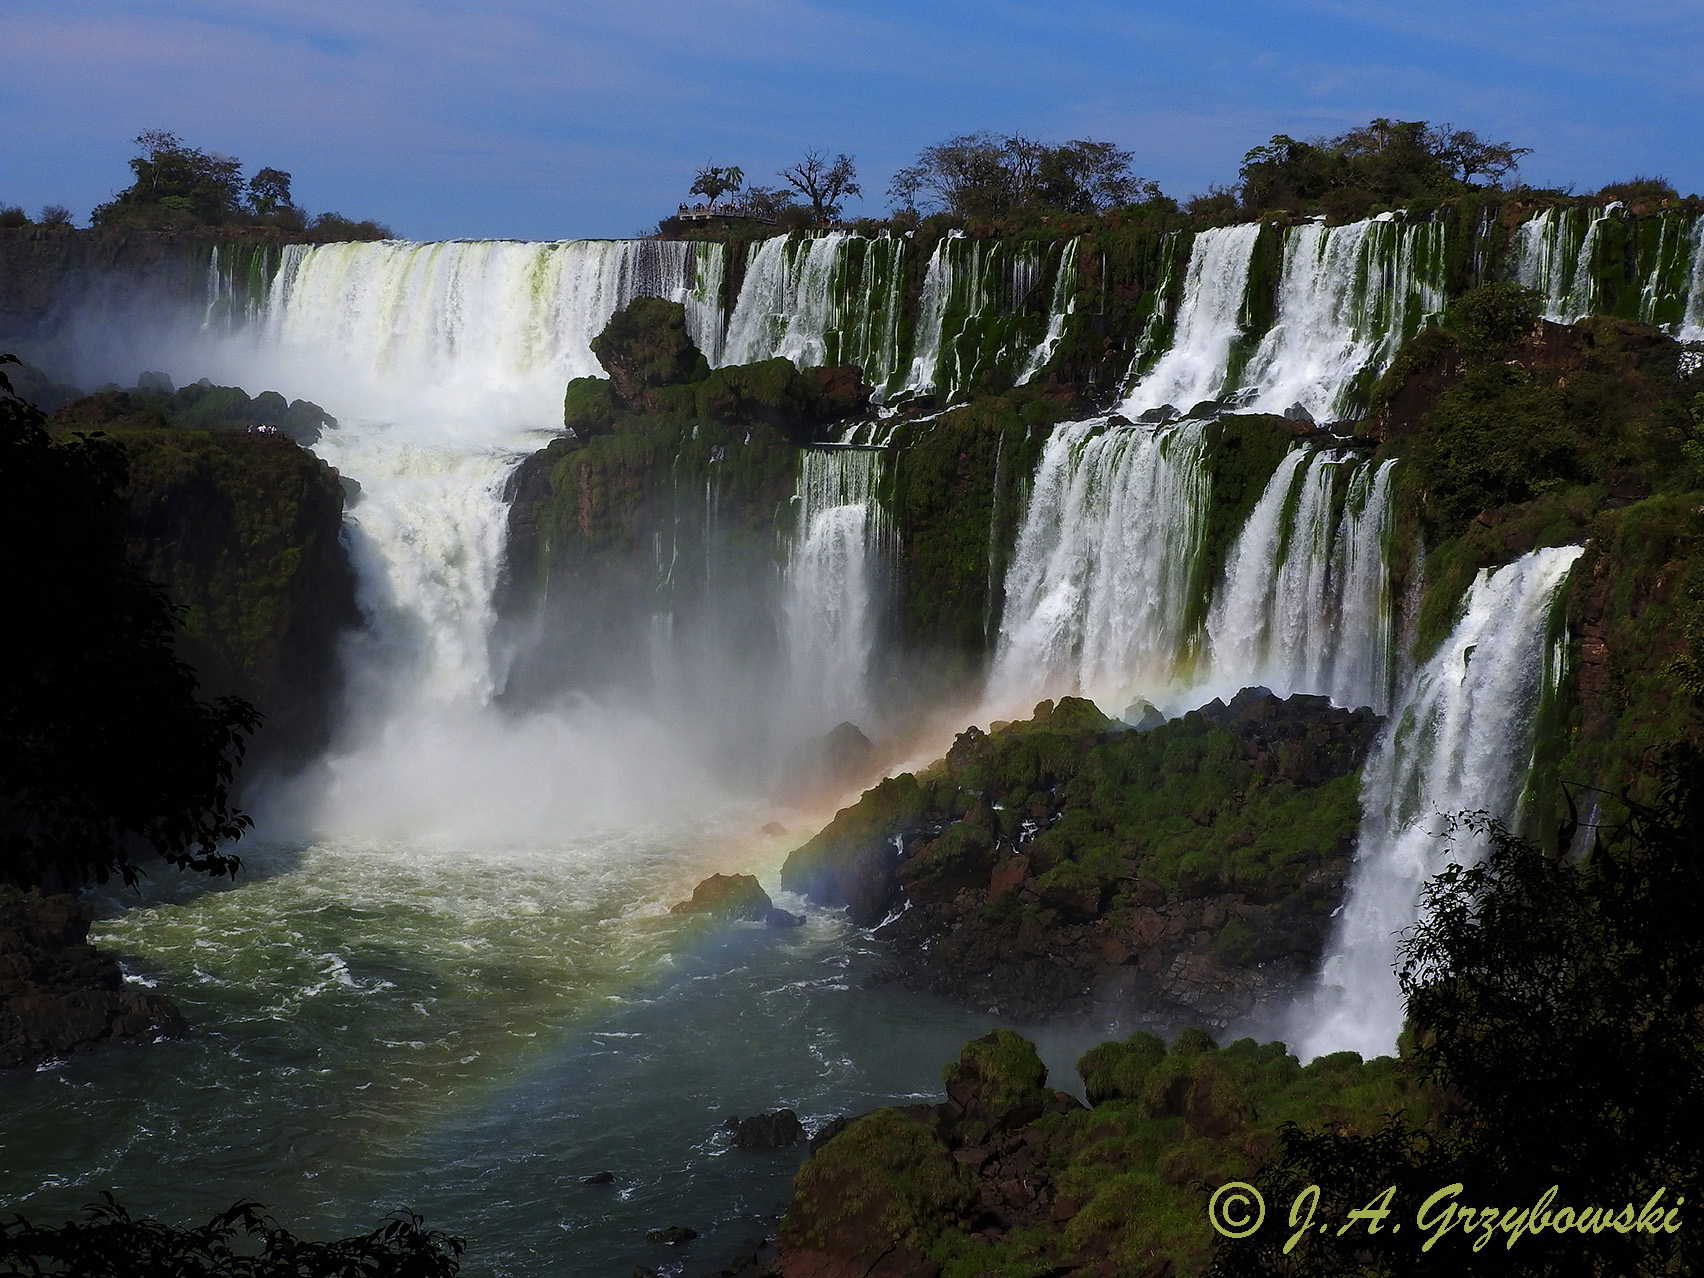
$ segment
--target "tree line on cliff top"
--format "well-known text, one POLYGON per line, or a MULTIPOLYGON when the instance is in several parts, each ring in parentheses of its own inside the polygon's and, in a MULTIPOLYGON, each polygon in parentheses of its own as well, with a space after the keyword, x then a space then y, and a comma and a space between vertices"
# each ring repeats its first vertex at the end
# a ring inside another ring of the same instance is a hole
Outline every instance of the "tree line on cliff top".
MULTIPOLYGON (((1354 218, 1376 207, 1393 207, 1508 186, 1530 149, 1446 124, 1379 118, 1338 135, 1300 139, 1281 133, 1245 153, 1235 184, 1212 187, 1180 207, 1196 215, 1253 216, 1278 209, 1354 218)), ((922 150, 914 163, 900 168, 885 191, 896 221, 914 221, 926 214, 942 214, 957 222, 997 223, 1037 213, 1097 215, 1121 206, 1144 205, 1176 212, 1181 205, 1135 171, 1135 153, 1112 142, 1083 138, 1052 145, 1020 134, 979 132, 958 135, 922 150)), ((853 157, 813 150, 799 163, 777 174, 787 185, 744 187, 743 169, 706 164, 697 171, 691 194, 707 196, 713 209, 724 195, 739 193, 732 210, 771 219, 790 229, 826 224, 840 217, 845 197, 862 194, 853 157)), ((1640 177, 1606 187, 1599 194, 1655 200, 1679 198, 1666 179, 1640 177)))

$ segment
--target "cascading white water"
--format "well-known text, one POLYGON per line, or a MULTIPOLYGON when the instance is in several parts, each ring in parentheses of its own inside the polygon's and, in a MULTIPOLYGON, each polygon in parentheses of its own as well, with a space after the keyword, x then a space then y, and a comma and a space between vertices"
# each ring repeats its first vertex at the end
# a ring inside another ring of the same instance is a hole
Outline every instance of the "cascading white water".
POLYGON ((1402 1026, 1403 1004, 1393 967, 1399 933, 1414 922, 1421 886, 1451 858, 1478 855, 1473 847, 1440 838, 1440 818, 1471 810, 1512 821, 1530 764, 1535 716, 1546 681, 1560 678, 1547 638, 1554 599, 1583 547, 1540 549, 1493 573, 1482 571, 1466 598, 1463 615, 1437 652, 1417 671, 1365 768, 1362 790, 1363 822, 1351 881, 1312 1004, 1299 1008, 1298 1036, 1303 1059, 1343 1049, 1369 1056, 1391 1052, 1402 1026))
POLYGON ((1243 333, 1243 314, 1253 251, 1262 227, 1258 222, 1201 231, 1192 245, 1173 341, 1151 370, 1134 384, 1120 409, 1129 416, 1169 404, 1186 411, 1195 404, 1218 396, 1225 387, 1233 344, 1243 333))
POLYGON ((1352 392, 1358 378, 1384 370, 1405 340, 1443 307, 1442 254, 1443 226, 1435 223, 1401 224, 1388 216, 1337 227, 1312 224, 1291 229, 1286 237, 1277 317, 1238 380, 1258 392, 1250 406, 1254 411, 1281 412, 1298 403, 1318 420, 1346 417, 1354 408, 1352 392))
POLYGON ((1039 373, 1052 358, 1062 339, 1066 323, 1075 310, 1075 294, 1077 282, 1077 240, 1067 240, 1061 252, 1050 303, 1048 327, 1042 339, 1026 357, 1015 380, 1015 385, 1024 386, 1039 373))
POLYGON ((914 329, 913 356, 904 384, 904 390, 914 393, 928 393, 937 390, 942 376, 942 355, 948 311, 957 296, 965 291, 968 283, 973 287, 980 273, 981 244, 971 244, 969 264, 960 263, 952 245, 964 237, 961 231, 952 231, 936 245, 927 269, 914 329))
POLYGON ((865 239, 837 231, 809 238, 772 237, 755 246, 727 330, 726 344, 713 363, 728 365, 750 363, 782 356, 801 368, 846 363, 861 366, 867 383, 884 390, 899 364, 898 339, 903 297, 904 240, 889 238, 865 239))
POLYGON ((1678 335, 1682 341, 1704 341, 1704 215, 1694 220, 1690 235, 1691 269, 1683 316, 1678 335))
POLYGON ((1120 709, 1128 698, 1139 694, 1157 702, 1167 699, 1181 672, 1191 580, 1203 533, 1208 484, 1202 464, 1203 425, 1189 420, 1156 428, 1094 420, 1059 426, 1045 445, 1006 580, 1005 610, 988 695, 996 710, 1021 711, 1039 695, 1081 694, 1120 709))
POLYGON ((797 527, 785 573, 784 609, 786 645, 794 687, 792 702, 808 716, 807 731, 820 732, 844 720, 870 728, 869 673, 881 619, 887 523, 879 495, 887 451, 876 448, 807 449, 802 455, 796 495, 797 527))
POLYGON ((1284 458, 1249 517, 1227 561, 1226 576, 1208 616, 1212 687, 1222 696, 1248 685, 1264 685, 1283 697, 1298 692, 1329 696, 1337 705, 1371 707, 1383 713, 1388 702, 1390 609, 1385 544, 1388 531, 1390 479, 1395 462, 1374 466, 1337 453, 1296 449, 1284 458), (1343 467, 1352 468, 1339 512, 1333 503, 1343 467))
POLYGON ((638 296, 682 300, 694 338, 713 344, 720 326, 715 304, 721 247, 644 241, 577 241, 556 244, 470 243, 291 246, 273 286, 255 360, 287 377, 315 376, 315 395, 341 419, 316 445, 322 456, 362 487, 346 518, 373 640, 356 648, 349 734, 327 767, 331 781, 318 796, 318 823, 329 830, 420 833, 427 828, 500 832, 526 819, 515 793, 553 794, 550 759, 578 748, 566 722, 498 723, 485 708, 506 677, 490 649, 507 519, 503 490, 508 471, 559 427, 561 389, 569 378, 602 374, 589 345, 613 313, 638 296))
POLYGON ((1516 281, 1543 294, 1545 319, 1568 324, 1592 312, 1596 303, 1596 286, 1592 268, 1596 245, 1603 220, 1621 206, 1615 203, 1586 209, 1550 207, 1523 223, 1517 231, 1516 281))
POLYGON ((722 246, 663 241, 455 242, 424 244, 389 241, 288 247, 272 288, 266 320, 270 342, 285 359, 292 353, 319 361, 313 375, 330 379, 345 413, 373 418, 430 416, 472 423, 489 438, 519 422, 533 428, 558 424, 562 387, 571 378, 603 374, 589 346, 614 313, 638 296, 665 297, 684 303, 689 333, 701 347, 715 347, 721 328, 719 302, 708 284, 721 276, 722 246))

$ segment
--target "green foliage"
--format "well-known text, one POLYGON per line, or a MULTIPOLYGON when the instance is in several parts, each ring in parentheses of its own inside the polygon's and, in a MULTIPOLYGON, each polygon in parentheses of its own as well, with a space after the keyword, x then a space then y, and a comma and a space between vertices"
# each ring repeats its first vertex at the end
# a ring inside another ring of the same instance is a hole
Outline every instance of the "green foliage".
POLYGON ((873 1261, 899 1241, 923 1252, 941 1232, 943 1222, 953 1222, 975 1202, 969 1173, 954 1160, 928 1125, 889 1107, 859 1118, 825 1145, 800 1171, 794 1182, 795 1206, 783 1220, 780 1232, 783 1245, 851 1253, 873 1261), (796 1209, 803 1201, 814 1208, 807 1214, 796 1209))
POLYGON ((564 399, 564 426, 582 439, 609 433, 620 415, 608 378, 586 377, 571 380, 566 389, 564 399))
POLYGON ((420 1217, 402 1212, 369 1233, 330 1242, 304 1241, 281 1227, 255 1202, 242 1200, 201 1226, 177 1227, 149 1218, 134 1218, 108 1193, 101 1202, 87 1206, 83 1219, 55 1227, 34 1225, 19 1217, 0 1224, 0 1269, 7 1273, 40 1275, 44 1278, 452 1278, 458 1271, 465 1240, 423 1227, 420 1217))
POLYGON ((1294 444, 1294 435, 1282 419, 1265 416, 1226 415, 1215 419, 1208 427, 1204 459, 1212 496, 1207 515, 1201 552, 1196 559, 1189 598, 1192 613, 1184 619, 1186 634, 1204 621, 1213 585, 1222 579, 1227 559, 1248 518, 1283 459, 1294 444))
POLYGON ((950 1097, 958 1100, 972 1119, 995 1125, 1011 1122, 1017 1115, 1037 1116, 1050 1094, 1045 1087, 1047 1072, 1032 1043, 1014 1031, 1003 1028, 966 1044, 958 1059, 943 1068, 942 1078, 950 1097))
POLYGON ((114 225, 128 220, 172 225, 221 225, 241 212, 243 185, 240 160, 191 148, 173 133, 156 130, 141 133, 134 142, 142 151, 129 162, 136 181, 108 203, 97 207, 91 217, 95 226, 114 225))
POLYGON ((1041 429, 1071 414, 1071 400, 1046 399, 1027 387, 976 400, 906 432, 896 461, 892 507, 897 523, 909 531, 900 544, 902 567, 901 631, 911 658, 922 663, 938 662, 961 678, 974 677, 998 633, 1006 564, 1022 512, 1022 487, 1045 443, 1041 429))
POLYGON ((1002 137, 985 132, 957 136, 921 152, 916 164, 900 170, 887 192, 897 208, 915 209, 918 196, 956 219, 990 221, 1007 218, 1027 208, 1046 208, 1064 212, 1094 213, 1160 195, 1157 186, 1131 173, 1133 154, 1110 143, 1079 139, 1054 148, 1019 135, 1002 137))
POLYGON ((612 316, 604 330, 590 342, 591 349, 610 376, 613 392, 629 407, 642 410, 648 406, 647 392, 701 380, 709 374, 708 364, 687 334, 684 307, 678 302, 642 296, 612 316))
POLYGON ((1567 392, 1519 368, 1491 363, 1474 366, 1438 397, 1419 456, 1438 515, 1447 526, 1462 524, 1483 510, 1521 503, 1557 486, 1586 479, 1586 442, 1569 412, 1567 392))
POLYGON ((1543 299, 1537 291, 1510 281, 1499 281, 1478 287, 1453 299, 1446 307, 1442 321, 1443 328, 1453 335, 1468 358, 1478 360, 1496 358, 1536 328, 1542 315, 1543 299))
MULTIPOLYGON (((1692 1134, 1704 1120, 1704 949, 1695 921, 1704 903, 1704 773, 1696 749, 1669 752, 1658 768, 1656 803, 1630 805, 1630 820, 1601 836, 1584 862, 1552 855, 1479 815, 1458 821, 1455 834, 1490 842, 1489 854, 1471 868, 1453 864, 1427 887, 1421 921, 1403 947, 1402 971, 1416 1072, 1452 1098, 1425 1130, 1395 1123, 1371 1137, 1325 1127, 1291 1131, 1257 1180, 1281 1201, 1308 1182, 1323 1186, 1322 1214, 1364 1204, 1389 1185, 1404 1208, 1451 1182, 1465 1184, 1464 1203, 1525 1208, 1558 1187, 1550 1210, 1627 1209, 1629 1219, 1661 1188, 1666 1209, 1704 1194, 1704 1156, 1692 1134)), ((1683 1228, 1679 1233, 1601 1229, 1533 1232, 1515 1244, 1475 1251, 1472 1273, 1517 1275, 1691 1273, 1699 1267, 1701 1244, 1683 1228)), ((1457 1274, 1473 1235, 1459 1232, 1425 1255, 1400 1236, 1365 1235, 1351 1248, 1309 1232, 1294 1255, 1282 1255, 1283 1232, 1225 1245, 1212 1272, 1221 1278, 1303 1272, 1457 1274)), ((1569 825, 1557 839, 1565 847, 1577 831, 1569 825)))
POLYGON ((1625 180, 1606 184, 1597 193, 1598 198, 1608 200, 1619 200, 1628 204, 1645 203, 1659 204, 1665 201, 1678 202, 1680 197, 1675 187, 1664 177, 1639 175, 1625 180))
POLYGON ((140 152, 128 162, 135 180, 110 201, 94 208, 90 223, 97 228, 141 228, 155 230, 184 230, 202 227, 227 228, 265 226, 288 232, 306 232, 320 240, 357 240, 390 238, 390 230, 373 221, 354 222, 336 213, 323 213, 309 223, 303 210, 291 202, 291 174, 265 166, 244 182, 241 160, 191 147, 173 132, 151 129, 133 139, 140 152))
POLYGON ((177 867, 215 874, 232 874, 240 862, 220 847, 250 826, 249 818, 231 806, 226 789, 259 718, 252 706, 232 697, 210 704, 197 698, 195 673, 174 655, 175 610, 160 589, 127 560, 117 520, 127 467, 122 447, 99 434, 54 441, 39 411, 10 395, 10 384, 0 377, 0 529, 9 552, 0 561, 0 592, 30 623, 13 627, 14 672, 0 697, 0 876, 26 887, 53 875, 66 882, 137 878, 136 848, 143 845, 177 867))
POLYGON ((1125 1040, 1105 1042, 1093 1048, 1077 1062, 1077 1071, 1083 1082, 1089 1103, 1097 1106, 1108 1100, 1134 1100, 1144 1094, 1149 1076, 1166 1055, 1166 1045, 1158 1036, 1138 1030, 1125 1040))
POLYGON ((1063 1272, 1096 1266, 1113 1273, 1199 1272, 1215 1241, 1205 1213, 1207 1186, 1249 1176, 1285 1121, 1324 1115, 1345 1133, 1371 1132, 1392 1108, 1425 1106, 1427 1100, 1407 1071, 1389 1058, 1366 1063, 1349 1053, 1304 1068, 1278 1044, 1242 1039, 1222 1049, 1200 1030, 1185 1030, 1171 1048, 1146 1033, 1093 1049, 1079 1064, 1093 1108, 1052 1100, 1034 1046, 1007 1030, 973 1041, 946 1072, 949 1100, 930 1124, 885 1109, 858 1121, 824 1147, 801 1171, 781 1238, 784 1252, 802 1245, 870 1259, 899 1244, 940 1265, 944 1278, 1063 1272), (1048 1186, 1040 1213, 1017 1208, 992 1165, 975 1178, 967 1173, 996 1151, 1016 1158, 1026 1184, 1048 1186), (973 1237, 966 1224, 997 1226, 973 1237))
POLYGON ((1322 209, 1344 219, 1363 216, 1374 207, 1396 207, 1422 197, 1438 198, 1476 190, 1475 178, 1485 178, 1494 184, 1506 178, 1530 149, 1490 142, 1473 133, 1418 121, 1404 122, 1380 119, 1336 137, 1302 141, 1282 134, 1247 152, 1241 170, 1243 207, 1249 210, 1284 209, 1295 211, 1322 209))

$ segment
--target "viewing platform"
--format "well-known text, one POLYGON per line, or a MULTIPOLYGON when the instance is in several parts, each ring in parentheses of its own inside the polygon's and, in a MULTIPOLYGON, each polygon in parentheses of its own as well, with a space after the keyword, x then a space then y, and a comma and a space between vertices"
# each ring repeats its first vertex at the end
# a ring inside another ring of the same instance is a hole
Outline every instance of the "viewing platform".
POLYGON ((776 225, 776 218, 755 212, 739 205, 713 206, 703 204, 693 205, 680 204, 677 216, 680 221, 690 223, 705 223, 718 219, 734 219, 751 221, 766 225, 776 225))

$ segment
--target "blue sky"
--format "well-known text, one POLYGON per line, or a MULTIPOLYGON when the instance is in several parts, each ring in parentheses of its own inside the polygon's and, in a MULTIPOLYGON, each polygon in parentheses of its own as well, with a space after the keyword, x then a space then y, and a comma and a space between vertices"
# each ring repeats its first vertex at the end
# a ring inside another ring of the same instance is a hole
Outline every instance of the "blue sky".
POLYGON ((79 219, 129 181, 130 139, 147 128, 174 130, 192 145, 293 172, 300 204, 380 220, 412 238, 626 236, 648 229, 684 195, 701 163, 736 164, 761 183, 810 148, 854 155, 867 196, 848 211, 882 214, 888 179, 922 147, 984 127, 1056 142, 1087 135, 1134 150, 1139 171, 1179 198, 1234 179, 1243 152, 1274 134, 1330 135, 1377 116, 1448 122, 1535 150, 1521 169, 1529 183, 1589 189, 1636 174, 1664 174, 1683 191, 1704 191, 1704 4, 1697 0, 1314 0, 1076 3, 849 0, 647 0, 643 3, 524 0, 338 0, 5 0, 0 26, 0 203, 68 205, 79 219))

